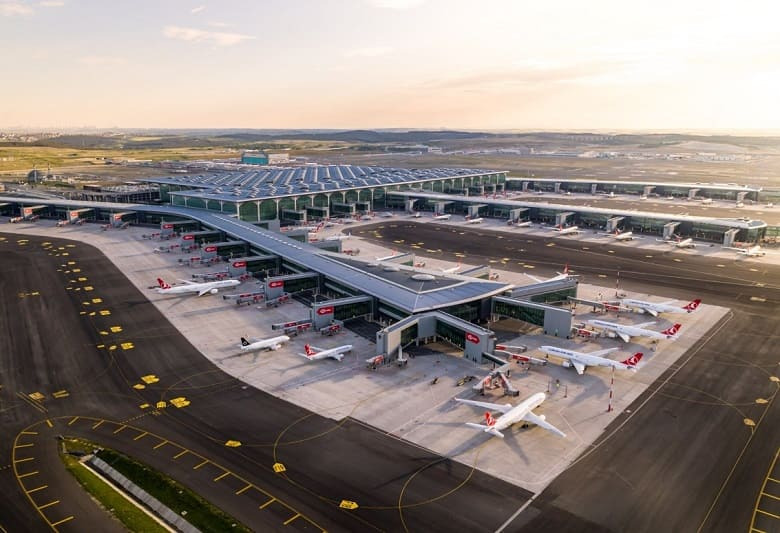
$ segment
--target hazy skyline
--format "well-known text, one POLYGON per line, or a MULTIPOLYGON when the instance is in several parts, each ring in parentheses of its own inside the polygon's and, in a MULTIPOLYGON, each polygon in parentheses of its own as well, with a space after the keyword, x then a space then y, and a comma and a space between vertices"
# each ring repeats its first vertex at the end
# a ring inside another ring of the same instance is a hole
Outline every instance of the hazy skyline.
POLYGON ((629 5, 625 2, 547 2, 541 5, 511 1, 473 2, 427 0, 253 1, 214 2, 177 0, 128 2, 0 0, 0 43, 5 51, 0 96, 0 126, 168 128, 389 128, 715 130, 780 128, 780 33, 776 28, 780 8, 769 2, 657 2, 629 5))

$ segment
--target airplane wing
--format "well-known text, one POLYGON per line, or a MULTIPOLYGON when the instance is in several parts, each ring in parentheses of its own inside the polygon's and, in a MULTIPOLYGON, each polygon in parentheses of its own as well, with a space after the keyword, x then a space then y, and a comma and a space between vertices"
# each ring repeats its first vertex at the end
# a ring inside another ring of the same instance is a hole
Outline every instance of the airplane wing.
POLYGON ((659 316, 658 315, 658 311, 655 310, 650 308, 644 307, 643 306, 644 311, 650 314, 655 317, 659 316))
POLYGON ((487 409, 499 411, 505 413, 512 409, 512 406, 508 404, 496 404, 487 402, 483 402, 471 400, 456 398, 456 401, 470 405, 487 409))
POLYGON ((492 435, 497 436, 504 439, 504 434, 497 430, 493 428, 488 428, 488 426, 480 424, 466 422, 465 425, 474 429, 478 429, 478 430, 486 432, 492 435))
POLYGON ((573 360, 569 360, 576 370, 579 375, 583 374, 585 369, 585 365, 579 362, 572 359, 573 360))
POLYGON ((543 417, 537 415, 530 411, 521 418, 526 421, 534 424, 547 430, 560 436, 565 438, 567 435, 554 426, 546 421, 543 417))
POLYGON ((526 273, 525 275, 532 279, 533 280, 538 283, 542 283, 544 280, 526 273))
POLYGON ((198 293, 198 295, 199 297, 204 295, 205 294, 209 293, 212 289, 208 288, 204 289, 201 289, 198 293))
POLYGON ((630 340, 630 336, 627 334, 623 332, 616 332, 617 335, 625 342, 629 342, 630 340))
POLYGON ((656 323, 656 321, 650 321, 648 322, 642 323, 640 324, 632 325, 632 327, 639 328, 644 328, 648 326, 652 325, 656 323))
POLYGON ((189 285, 195 284, 196 283, 190 280, 180 279, 177 280, 179 281, 189 285))
POLYGON ((598 357, 602 357, 612 352, 619 350, 620 348, 614 347, 616 348, 612 348, 591 352, 590 351, 587 355, 595 356, 598 357))

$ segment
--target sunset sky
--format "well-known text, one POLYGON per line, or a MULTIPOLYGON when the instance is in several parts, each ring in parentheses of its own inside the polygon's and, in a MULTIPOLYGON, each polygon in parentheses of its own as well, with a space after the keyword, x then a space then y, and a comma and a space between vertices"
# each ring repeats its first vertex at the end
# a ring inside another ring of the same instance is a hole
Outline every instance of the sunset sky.
POLYGON ((0 0, 0 38, 2 65, 0 80, 0 127, 96 127, 376 128, 391 127, 497 129, 780 129, 780 5, 775 2, 560 1, 356 0, 156 1, 0 0))

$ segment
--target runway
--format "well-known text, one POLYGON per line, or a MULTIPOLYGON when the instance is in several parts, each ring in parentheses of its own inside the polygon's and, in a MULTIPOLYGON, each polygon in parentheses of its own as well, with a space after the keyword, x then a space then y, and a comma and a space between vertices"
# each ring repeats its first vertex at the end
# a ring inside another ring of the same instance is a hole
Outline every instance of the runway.
POLYGON ((5 497, 0 505, 0 531, 57 531, 111 530, 117 528, 59 465, 57 435, 81 436, 115 448, 172 476, 255 530, 388 531, 497 530, 531 495, 523 490, 349 419, 334 422, 242 384, 207 361, 95 247, 52 237, 48 239, 0 233, 0 425, 8 438, 0 439, 0 451, 6 459, 0 470, 0 489, 5 497))
POLYGON ((564 237, 557 238, 492 231, 459 225, 390 221, 353 230, 354 235, 420 255, 473 264, 489 264, 500 269, 532 273, 537 276, 552 275, 566 263, 585 282, 614 288, 619 271, 619 288, 683 300, 699 297, 706 303, 729 307, 734 311, 664 374, 606 430, 602 438, 507 525, 505 531, 748 531, 756 519, 773 521, 764 513, 779 491, 765 481, 780 444, 780 411, 776 402, 778 366, 777 344, 780 328, 780 267, 755 261, 710 259, 690 253, 653 251, 610 241, 601 244, 564 237))

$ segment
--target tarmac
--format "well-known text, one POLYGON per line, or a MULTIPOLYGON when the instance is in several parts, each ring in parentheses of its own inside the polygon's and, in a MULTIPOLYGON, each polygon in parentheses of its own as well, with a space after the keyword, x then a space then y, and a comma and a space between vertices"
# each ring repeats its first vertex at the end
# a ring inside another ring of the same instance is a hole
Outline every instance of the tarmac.
POLYGON ((619 289, 682 301, 700 297, 704 303, 732 309, 708 333, 656 379, 608 425, 600 438, 531 502, 504 525, 504 531, 697 531, 778 530, 779 514, 773 505, 780 493, 774 481, 780 437, 780 414, 776 399, 779 385, 776 340, 780 334, 780 270, 771 253, 765 258, 740 258, 714 247, 698 247, 693 251, 663 249, 665 245, 636 242, 622 243, 594 234, 581 237, 555 237, 550 230, 501 227, 495 224, 466 227, 462 221, 439 224, 400 218, 372 224, 353 233, 366 239, 436 260, 498 265, 503 269, 547 276, 567 263, 584 283, 619 280, 619 289), (413 234, 417 249, 404 241, 413 234), (502 262, 508 255, 521 260, 502 262))
MULTIPOLYGON (((228 375, 201 355, 191 342, 174 327, 142 291, 127 282, 125 276, 92 245, 66 240, 70 231, 108 251, 121 250, 135 230, 100 233, 94 226, 57 230, 44 224, 23 224, 0 236, 0 303, 0 353, 9 355, 0 359, 0 424, 8 438, 0 440, 0 452, 8 461, 0 471, 0 491, 5 495, 0 510, 0 526, 7 531, 56 531, 115 530, 117 524, 101 512, 58 463, 58 436, 78 436, 118 449, 192 487, 205 498, 255 530, 386 531, 471 530, 496 529, 531 497, 529 492, 349 418, 327 419, 250 386, 228 375), (47 236, 20 235, 39 231, 47 236)), ((181 307, 182 313, 208 317, 215 299, 196 299, 202 308, 181 307)), ((139 275, 147 282, 156 270, 139 275)))
MULTIPOLYGON (((507 530, 536 525, 529 517, 538 515, 545 527, 577 527, 593 523, 604 529, 622 530, 619 513, 612 512, 593 521, 575 505, 577 514, 561 507, 559 499, 543 507, 539 506, 571 471, 604 448, 599 436, 606 426, 608 436, 623 417, 635 418, 636 405, 648 395, 641 392, 648 384, 654 399, 658 396, 658 381, 692 363, 675 362, 686 349, 702 350, 695 339, 726 313, 709 294, 701 311, 689 316, 697 321, 686 325, 679 341, 671 345, 681 351, 667 351, 667 346, 652 355, 646 367, 632 376, 615 375, 612 411, 607 413, 609 373, 596 368, 578 380, 571 370, 552 365, 512 373, 523 394, 548 389, 550 398, 538 409, 573 437, 562 440, 537 428, 517 428, 507 440, 487 439, 463 427, 463 421, 478 421, 481 413, 467 406, 454 406, 453 395, 471 396, 453 385, 460 376, 482 372, 466 361, 451 357, 416 357, 408 369, 385 368, 373 373, 365 370, 363 351, 374 347, 355 335, 356 352, 340 364, 330 360, 310 363, 295 355, 303 341, 294 340, 291 352, 273 352, 273 356, 230 354, 239 335, 269 336, 270 331, 258 327, 257 313, 262 313, 262 325, 299 316, 307 309, 296 303, 259 312, 252 307, 229 309, 212 304, 218 297, 170 300, 145 289, 159 272, 174 279, 191 270, 170 267, 177 255, 148 253, 153 243, 128 236, 138 229, 125 232, 92 232, 90 242, 106 239, 101 247, 127 270, 130 278, 183 333, 219 366, 261 388, 339 421, 348 416, 364 419, 390 436, 412 440, 462 463, 484 469, 538 493, 574 460, 574 464, 522 513, 506 524, 507 530), (441 378, 436 386, 428 385, 433 376, 441 378), (550 387, 557 378, 564 388, 550 387), (558 524, 551 516, 569 520, 558 524)), ((632 253, 631 264, 651 264, 661 260, 671 265, 675 277, 692 266, 673 259, 698 260, 698 255, 679 250, 650 254, 636 243, 612 243, 595 234, 586 246, 577 238, 552 239, 546 230, 509 229, 490 224, 477 227, 457 228, 455 224, 424 226, 392 218, 372 227, 383 226, 381 234, 384 244, 373 248, 366 240, 355 244, 367 257, 393 246, 427 256, 428 267, 450 266, 456 258, 471 264, 489 263, 504 280, 522 284, 528 272, 541 277, 564 264, 577 248, 576 260, 570 261, 574 273, 584 275, 580 291, 595 299, 605 289, 583 283, 616 280, 614 262, 632 253), (437 249, 407 246, 400 237, 414 233, 416 242, 436 243, 437 249), (508 255, 522 261, 508 261, 508 255)), ((687 297, 657 284, 658 277, 642 282, 646 269, 621 267, 620 291, 658 292, 673 299, 687 297)), ((731 283, 740 286, 739 303, 775 305, 771 296, 776 287, 763 281, 759 297, 722 271, 715 276, 731 278, 731 283)), ((731 261, 752 276, 760 273, 753 260, 731 261)), ((346 337, 316 339, 317 345, 345 344, 346 337)), ((85 235, 83 226, 50 231, 85 235)), ((374 231, 355 225, 346 228, 356 234, 365 230, 373 240, 374 231)), ((678 280, 682 291, 692 288, 690 277, 678 280)), ((725 292, 718 291, 722 307, 731 303, 725 292)), ((37 232, 39 227, 29 224, 26 231, 37 232)), ((766 404, 750 405, 772 407, 772 395, 766 404)), ((486 401, 505 402, 497 395, 486 401)), ((448 470, 459 463, 446 460, 448 470)), ((522 343, 534 347, 526 335, 522 343)), ((708 518, 717 516, 715 505, 708 518)), ((619 320, 642 319, 622 316, 619 320)), ((578 310, 584 319, 585 307, 578 310)), ((766 425, 751 426, 757 431, 766 425)), ((668 273, 661 278, 668 284, 668 273)))

